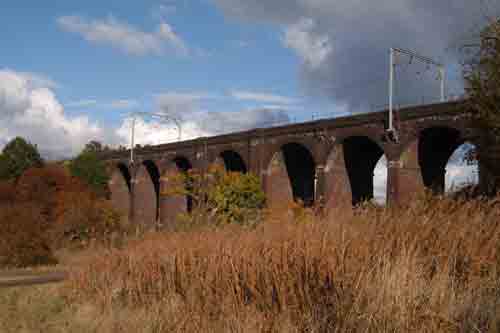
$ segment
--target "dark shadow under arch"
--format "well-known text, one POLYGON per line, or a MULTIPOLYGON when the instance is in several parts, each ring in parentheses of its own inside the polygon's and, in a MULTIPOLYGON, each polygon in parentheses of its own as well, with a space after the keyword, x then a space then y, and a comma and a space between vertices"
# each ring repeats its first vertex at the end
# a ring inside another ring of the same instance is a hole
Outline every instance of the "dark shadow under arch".
POLYGON ((281 147, 283 154, 286 167, 292 189, 294 200, 301 200, 305 206, 310 206, 314 205, 315 197, 315 187, 316 165, 313 157, 310 151, 302 145, 297 143, 288 143, 281 147))
MULTIPOLYGON (((180 156, 177 157, 173 159, 173 161, 176 165, 177 169, 182 173, 186 174, 188 171, 192 169, 192 164, 186 157, 180 156)), ((187 212, 191 212, 193 208, 193 197, 187 194, 186 199, 186 206, 187 212)), ((192 186, 193 185, 188 182, 186 182, 185 186, 188 192, 192 191, 192 186)))
POLYGON ((155 192, 155 196, 156 202, 155 201, 156 213, 156 218, 158 221, 159 215, 159 207, 160 185, 160 173, 158 168, 154 162, 150 160, 147 160, 142 163, 143 165, 146 169, 149 175, 154 187, 155 192))
POLYGON ((237 152, 230 150, 226 150, 221 153, 220 156, 223 159, 226 171, 235 172, 247 173, 247 168, 245 163, 242 157, 237 152))
POLYGON ((445 189, 445 180, 446 166, 452 154, 458 147, 464 143, 460 132, 456 129, 445 127, 433 127, 424 130, 420 133, 418 149, 418 158, 423 180, 424 186, 436 193, 443 193, 445 189))
POLYGON ((375 167, 382 156, 384 152, 380 146, 369 138, 364 136, 355 136, 347 138, 343 141, 344 159, 351 187, 352 197, 352 204, 357 205, 365 201, 372 200, 374 196, 373 180, 375 167))
POLYGON ((128 167, 123 163, 118 163, 117 166, 127 185, 130 194, 131 190, 131 176, 128 167))

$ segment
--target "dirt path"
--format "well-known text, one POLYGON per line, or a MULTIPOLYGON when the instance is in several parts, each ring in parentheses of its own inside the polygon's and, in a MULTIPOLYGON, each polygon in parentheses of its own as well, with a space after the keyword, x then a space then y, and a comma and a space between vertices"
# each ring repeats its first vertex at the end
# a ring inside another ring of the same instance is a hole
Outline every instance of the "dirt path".
POLYGON ((64 281, 67 277, 67 273, 63 272, 34 273, 30 272, 14 272, 0 272, 0 288, 8 287, 23 286, 60 282, 64 281))

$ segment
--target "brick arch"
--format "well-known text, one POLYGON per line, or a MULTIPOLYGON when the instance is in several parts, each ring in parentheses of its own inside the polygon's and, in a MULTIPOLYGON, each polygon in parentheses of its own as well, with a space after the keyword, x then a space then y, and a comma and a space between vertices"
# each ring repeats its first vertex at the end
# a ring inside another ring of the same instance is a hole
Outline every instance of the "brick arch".
POLYGON ((245 167, 246 171, 250 171, 250 163, 249 156, 248 147, 238 146, 236 147, 232 145, 223 145, 221 146, 217 146, 213 147, 209 150, 208 157, 208 164, 218 164, 229 170, 228 166, 226 162, 227 162, 222 155, 225 153, 229 153, 235 155, 236 158, 241 160, 242 163, 245 167))
POLYGON ((131 203, 131 196, 132 184, 130 171, 126 164, 120 162, 113 165, 111 170, 111 175, 109 180, 108 185, 111 195, 111 201, 114 208, 124 217, 127 221, 130 215, 131 203))
POLYGON ((291 141, 284 144, 277 150, 266 169, 266 176, 265 189, 270 206, 278 206, 293 201, 299 201, 307 206, 311 206, 315 203, 317 174, 316 171, 317 164, 312 152, 307 147, 300 143, 291 141))
MULTIPOLYGON (((418 140, 424 131, 433 128, 448 128, 455 131, 459 132, 462 137, 466 139, 465 126, 462 124, 458 123, 447 120, 435 120, 425 122, 416 125, 412 128, 411 135, 407 135, 402 137, 399 144, 399 148, 394 156, 396 159, 403 153, 409 149, 412 144, 418 140)), ((475 139, 471 138, 466 141, 475 141, 472 143, 476 144, 475 139)), ((399 131, 404 132, 404 129, 399 131)))
POLYGON ((174 192, 181 190, 185 184, 178 183, 183 180, 180 176, 180 173, 188 172, 193 169, 193 164, 189 158, 184 155, 175 155, 168 159, 163 161, 162 175, 160 189, 161 187, 160 202, 160 221, 163 226, 173 226, 176 222, 177 218, 179 214, 188 213, 192 210, 193 204, 193 199, 189 196, 182 194, 177 194, 174 192))
POLYGON ((408 202, 418 193, 422 192, 426 188, 438 193, 444 193, 446 166, 451 156, 459 146, 466 142, 477 145, 478 143, 475 138, 468 138, 462 126, 443 121, 439 122, 426 123, 424 126, 419 126, 416 131, 414 136, 401 143, 400 148, 393 163, 393 168, 398 169, 394 177, 397 177, 397 182, 401 190, 396 194, 399 202, 408 202))
POLYGON ((224 166, 225 170, 235 172, 247 173, 249 168, 247 161, 245 161, 244 155, 240 154, 237 150, 230 149, 226 149, 221 151, 216 158, 216 163, 220 164, 224 166))
POLYGON ((355 128, 353 129, 349 129, 349 133, 341 133, 335 136, 336 140, 335 144, 343 144, 345 140, 354 137, 365 137, 380 147, 386 153, 385 144, 382 138, 383 138, 385 131, 383 128, 372 128, 368 129, 362 128, 355 128))
POLYGON ((134 179, 133 194, 133 205, 134 209, 133 216, 134 222, 150 226, 155 224, 159 216, 160 172, 155 161, 151 160, 144 160, 141 164, 137 165, 134 179))
POLYGON ((380 142, 372 137, 363 135, 354 135, 338 138, 337 142, 328 154, 325 170, 326 184, 326 204, 328 208, 332 208, 342 206, 356 205, 363 201, 372 199, 374 195, 373 181, 374 171, 376 165, 382 156, 386 154, 384 147, 380 142))
POLYGON ((325 144, 320 142, 312 136, 305 136, 301 137, 291 137, 275 138, 269 141, 265 141, 265 148, 261 153, 261 168, 264 170, 268 170, 270 164, 276 153, 278 153, 281 149, 281 148, 287 144, 294 143, 299 144, 305 147, 311 154, 317 166, 318 165, 324 165, 325 160, 324 147, 325 144))

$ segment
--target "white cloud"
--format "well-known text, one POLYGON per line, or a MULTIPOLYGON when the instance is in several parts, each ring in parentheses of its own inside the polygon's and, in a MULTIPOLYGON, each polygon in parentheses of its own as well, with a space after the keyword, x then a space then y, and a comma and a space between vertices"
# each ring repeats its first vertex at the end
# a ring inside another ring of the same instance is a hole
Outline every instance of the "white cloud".
MULTIPOLYGON (((458 93, 463 91, 460 69, 460 54, 457 46, 463 45, 464 38, 471 36, 471 30, 479 30, 485 23, 485 13, 494 16, 500 14, 500 0, 475 1, 467 0, 384 0, 371 1, 361 0, 212 0, 231 19, 237 18, 247 23, 255 23, 276 26, 283 30, 282 44, 292 50, 302 62, 299 72, 305 91, 313 97, 326 97, 339 104, 346 103, 351 111, 368 111, 371 105, 385 104, 388 93, 387 83, 389 63, 388 51, 390 47, 411 49, 442 62, 455 71, 448 81, 447 91, 458 93), (486 1, 490 5, 485 8, 486 1)), ((398 72, 396 104, 421 103, 423 97, 427 103, 439 100, 439 83, 435 78, 435 72, 426 71, 425 65, 420 68, 415 60, 407 69, 408 58, 398 72)))
POLYGON ((386 201, 387 194, 386 189, 387 191, 387 160, 385 155, 383 155, 378 162, 374 170, 374 176, 373 180, 374 184, 374 199, 378 204, 385 205, 386 201))
POLYGON ((0 149, 8 141, 17 136, 21 136, 38 145, 41 152, 47 156, 67 157, 78 153, 87 142, 93 139, 107 141, 112 143, 116 142, 116 138, 85 116, 69 117, 64 113, 64 109, 51 87, 40 86, 42 82, 35 77, 3 68, 0 72, 0 123, 5 124, 0 132, 0 149), (34 80, 37 84, 33 85, 34 80))
POLYGON ((283 42, 285 46, 295 51, 305 64, 313 69, 315 69, 322 65, 325 60, 329 56, 333 49, 328 35, 319 33, 314 30, 316 24, 314 20, 310 18, 301 18, 299 21, 286 27, 283 42))
POLYGON ((230 91, 230 95, 237 100, 244 101, 251 101, 267 103, 276 104, 282 104, 284 105, 295 104, 299 102, 299 100, 294 98, 288 97, 272 94, 260 92, 244 91, 239 91, 230 91))
POLYGON ((86 40, 90 42, 102 44, 109 44, 118 49, 126 53, 134 55, 146 55, 150 54, 159 55, 163 54, 169 49, 181 54, 188 54, 188 48, 183 40, 176 34, 171 26, 167 23, 161 22, 155 32, 144 32, 129 24, 120 21, 109 15, 106 19, 88 20, 79 16, 62 16, 57 19, 59 26, 66 31, 79 34, 86 40))
MULTIPOLYGON (((201 108, 201 101, 222 98, 218 95, 202 92, 168 92, 156 95, 157 113, 164 113, 176 119, 181 123, 182 133, 182 140, 211 136, 246 130, 259 127, 267 127, 279 124, 284 124, 289 122, 288 114, 282 110, 274 109, 253 109, 234 112, 209 112, 201 108)), ((145 117, 136 121, 135 142, 142 145, 149 144, 158 144, 176 141, 178 137, 178 132, 175 122, 159 121, 150 117, 145 117)), ((121 138, 121 142, 126 142, 130 145, 130 120, 125 120, 117 131, 117 135, 121 138)))
POLYGON ((474 144, 466 143, 456 149, 450 158, 446 166, 445 183, 445 191, 448 193, 456 191, 466 186, 478 184, 479 180, 478 166, 477 163, 471 165, 464 161, 464 155, 472 149, 474 149, 474 144))

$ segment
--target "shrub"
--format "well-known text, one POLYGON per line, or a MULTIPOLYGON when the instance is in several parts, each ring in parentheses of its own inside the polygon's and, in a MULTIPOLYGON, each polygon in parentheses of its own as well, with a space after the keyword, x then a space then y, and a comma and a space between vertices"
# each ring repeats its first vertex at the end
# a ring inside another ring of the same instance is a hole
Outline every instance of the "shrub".
POLYGON ((193 203, 193 211, 187 216, 182 217, 183 223, 195 222, 194 220, 206 222, 227 223, 235 223, 254 222, 258 220, 259 214, 265 203, 265 195, 263 191, 258 177, 250 173, 246 174, 235 172, 227 172, 221 167, 214 165, 205 173, 195 170, 190 170, 187 172, 168 175, 165 179, 169 185, 169 189, 161 194, 164 196, 173 196, 184 195, 193 203))
POLYGON ((11 202, 14 200, 15 196, 15 186, 14 182, 10 181, 0 181, 0 204, 4 203, 5 202, 11 202))
POLYGON ((35 203, 23 202, 25 203, 7 204, 0 204, 0 235, 2 235, 0 246, 0 267, 22 267, 53 264, 57 263, 50 246, 50 241, 47 233, 49 226, 43 213, 41 206, 35 203))
POLYGON ((77 193, 69 193, 64 209, 59 217, 58 222, 53 228, 52 237, 55 246, 59 248, 66 247, 84 247, 93 241, 96 242, 106 243, 111 240, 113 233, 121 233, 123 229, 120 215, 114 210, 109 202, 94 200, 88 196, 83 196, 77 193))
POLYGON ((218 215, 219 221, 229 223, 240 223, 255 219, 257 212, 263 208, 265 203, 265 195, 262 189, 260 181, 258 177, 252 174, 245 174, 234 172, 224 172, 222 173, 216 173, 214 184, 208 191, 208 199, 210 203, 214 208, 214 212, 218 215))
POLYGON ((106 171, 104 162, 99 158, 98 153, 92 150, 84 150, 81 154, 74 159, 69 165, 69 169, 72 175, 81 179, 84 183, 88 185, 97 193, 103 197, 107 192, 107 185, 109 178, 106 171))
POLYGON ((57 219, 64 205, 64 200, 67 193, 71 191, 75 192, 86 193, 85 187, 75 179, 72 179, 69 173, 64 167, 56 165, 48 165, 42 168, 33 168, 26 171, 19 179, 16 186, 16 194, 15 198, 17 202, 35 202, 40 205, 46 218, 50 223, 54 223, 57 219))
POLYGON ((43 164, 43 160, 38 151, 36 146, 28 142, 19 136, 7 143, 0 155, 0 179, 7 180, 18 179, 27 169, 34 167, 41 167, 43 164))

